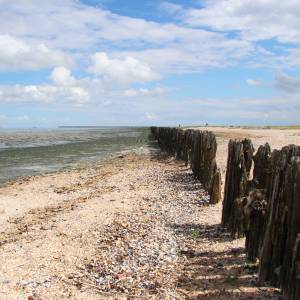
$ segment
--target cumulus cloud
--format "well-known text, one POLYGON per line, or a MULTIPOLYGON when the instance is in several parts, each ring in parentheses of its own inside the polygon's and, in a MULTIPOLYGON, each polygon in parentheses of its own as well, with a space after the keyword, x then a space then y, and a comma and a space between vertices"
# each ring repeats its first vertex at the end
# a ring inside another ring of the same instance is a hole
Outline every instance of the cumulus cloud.
POLYGON ((102 77, 107 80, 111 80, 116 81, 120 83, 124 83, 145 82, 157 80, 160 78, 158 74, 153 71, 147 64, 140 61, 132 57, 128 56, 123 59, 110 58, 106 53, 102 52, 98 52, 92 56, 92 64, 89 68, 90 72, 102 77))
POLYGON ((2 94, 0 94, 0 103, 20 103, 43 104, 48 104, 60 102, 61 103, 68 102, 74 105, 79 106, 86 104, 89 100, 89 92, 82 87, 73 86, 69 87, 41 84, 43 85, 13 85, 1 86, 2 94))
POLYGON ((56 90, 55 88, 49 85, 43 85, 39 86, 35 85, 21 85, 15 84, 17 85, 11 85, 1 86, 2 93, 0 95, 0 102, 9 103, 13 102, 22 103, 34 103, 39 102, 46 103, 52 101, 52 95, 56 90))
POLYGON ((68 69, 64 67, 57 67, 55 68, 54 68, 51 74, 51 78, 56 84, 63 85, 67 85, 74 84, 75 79, 71 75, 71 71, 68 69))
POLYGON ((72 62, 71 58, 63 52, 55 50, 51 50, 42 43, 38 44, 32 44, 24 42, 11 36, 6 34, 7 35, 0 35, 0 71, 30 70, 37 70, 45 68, 51 67, 58 64, 63 65, 70 65, 72 62))

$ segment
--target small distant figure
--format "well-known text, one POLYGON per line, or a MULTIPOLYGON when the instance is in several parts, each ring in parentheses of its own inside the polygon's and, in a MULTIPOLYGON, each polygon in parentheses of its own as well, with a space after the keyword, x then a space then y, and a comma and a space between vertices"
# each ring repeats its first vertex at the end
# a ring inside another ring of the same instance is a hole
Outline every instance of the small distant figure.
POLYGON ((179 124, 178 127, 181 128, 181 124, 179 124))
POLYGON ((205 125, 207 128, 208 124, 208 123, 206 123, 205 125))

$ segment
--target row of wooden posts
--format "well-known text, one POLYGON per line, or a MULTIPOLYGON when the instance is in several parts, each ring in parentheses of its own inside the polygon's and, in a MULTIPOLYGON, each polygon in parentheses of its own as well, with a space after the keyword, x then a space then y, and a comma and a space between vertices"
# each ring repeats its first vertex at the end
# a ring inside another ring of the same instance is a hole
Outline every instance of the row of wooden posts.
MULTIPOLYGON (((269 144, 261 145, 256 152, 250 139, 230 140, 228 147, 228 154, 221 225, 231 232, 233 238, 246 237, 246 252, 248 260, 254 262, 259 261, 259 283, 267 282, 281 288, 285 299, 292 300, 300 299, 300 147, 293 145, 286 146, 279 150, 271 151, 269 144)), ((216 158, 217 144, 215 135, 208 131, 163 127, 151 127, 152 134, 159 144, 160 148, 179 159, 183 159, 191 168, 194 174, 208 191, 211 199, 211 203, 221 202, 221 176, 217 166, 216 158)))
POLYGON ((203 186, 208 192, 210 196, 210 202, 214 204, 219 202, 221 199, 221 175, 220 171, 217 167, 216 158, 217 144, 215 135, 211 132, 207 131, 191 130, 184 130, 175 128, 163 127, 151 127, 152 134, 157 141, 161 149, 176 157, 177 159, 181 159, 185 161, 186 165, 190 165, 191 168, 196 179, 199 179, 203 186))

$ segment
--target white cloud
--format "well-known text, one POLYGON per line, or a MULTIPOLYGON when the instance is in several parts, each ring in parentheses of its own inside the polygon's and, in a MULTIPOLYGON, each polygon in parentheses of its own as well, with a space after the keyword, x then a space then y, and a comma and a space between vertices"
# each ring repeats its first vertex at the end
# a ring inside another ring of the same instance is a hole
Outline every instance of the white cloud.
MULTIPOLYGON (((153 88, 137 84, 155 81, 171 74, 175 75, 234 66, 280 68, 300 66, 300 48, 279 47, 275 40, 267 50, 257 41, 272 38, 282 42, 300 43, 299 16, 300 9, 296 0, 285 1, 273 0, 213 0, 201 2, 202 8, 196 9, 189 9, 171 2, 164 2, 161 7, 171 13, 176 18, 176 22, 162 23, 118 15, 98 7, 85 5, 78 0, 54 0, 50 1, 30 0, 0 0, 0 26, 2 34, 0 38, 0 71, 36 70, 54 68, 50 76, 51 84, 4 85, 0 86, 0 103, 49 103, 54 105, 65 103, 79 106, 90 103, 103 109, 103 116, 109 119, 117 115, 115 119, 118 123, 118 113, 127 113, 127 109, 132 109, 132 116, 139 116, 142 122, 148 116, 159 116, 159 121, 175 119, 201 120, 214 115, 218 118, 232 119, 236 112, 240 112, 242 117, 252 120, 268 115, 269 120, 278 118, 282 115, 294 117, 300 110, 291 94, 298 92, 298 80, 279 76, 276 80, 276 87, 289 92, 283 103, 281 99, 248 99, 241 101, 234 100, 208 99, 193 101, 172 102, 167 88, 153 88), (73 76, 70 69, 73 65, 80 74, 89 70, 88 78, 78 79, 73 76), (285 108, 287 104, 292 105, 293 109, 285 108), (266 105, 269 112, 264 111, 266 105)), ((247 84, 255 86, 261 85, 258 80, 249 78, 247 84)), ((132 119, 129 112, 127 119, 132 119)))
POLYGON ((133 89, 129 89, 124 91, 124 96, 131 97, 140 97, 145 96, 143 97, 152 96, 162 96, 167 94, 168 92, 169 91, 165 88, 158 87, 158 88, 151 89, 145 88, 133 89))
POLYGON ((262 85, 262 82, 260 80, 256 79, 248 79, 247 78, 246 83, 251 86, 255 86, 257 87, 262 85))
POLYGON ((43 44, 30 44, 6 34, 7 35, 0 35, 0 71, 28 70, 36 70, 53 66, 58 64, 65 65, 70 65, 72 62, 70 57, 60 51, 55 50, 51 50, 43 44))
MULTIPOLYGON (((263 53, 262 48, 258 52, 258 47, 253 41, 274 37, 281 41, 300 41, 300 29, 299 6, 297 0, 282 1, 276 0, 213 0, 202 3, 204 7, 200 9, 189 9, 168 1, 162 3, 161 7, 174 13, 179 12, 186 24, 164 23, 153 22, 115 14, 101 8, 85 5, 79 1, 71 0, 54 0, 50 1, 28 0, 11 1, 7 0, 2 0, 0 14, 0 28, 6 35, 15 40, 8 43, 21 51, 14 54, 14 58, 7 59, 7 52, 3 57, 1 67, 1 50, 0 54, 0 66, 1 70, 35 69, 57 65, 69 66, 71 57, 79 64, 87 64, 87 58, 93 53, 100 51, 113 54, 114 59, 124 60, 126 53, 134 59, 146 63, 153 72, 162 74, 201 71, 205 68, 216 67, 224 67, 238 64, 243 60, 257 61, 257 56, 261 57, 260 64, 270 66, 270 60, 276 60, 271 54, 263 53), (240 33, 240 37, 228 36, 227 30, 232 30, 240 33), (264 61, 265 55, 269 59, 264 61)), ((291 56, 290 63, 294 61, 291 56)))
POLYGON ((61 103, 67 102, 77 106, 85 105, 89 100, 89 92, 82 87, 74 86, 69 87, 41 84, 43 85, 13 85, 1 86, 2 93, 0 96, 0 103, 25 103, 48 104, 60 102, 61 103))
POLYGON ((11 85, 1 86, 2 93, 0 96, 0 103, 2 102, 6 103, 13 102, 23 103, 22 102, 30 103, 41 102, 46 103, 52 101, 51 96, 56 90, 55 88, 49 85, 43 85, 39 86, 35 85, 20 85, 11 85))
MULTIPOLYGON (((205 68, 213 66, 225 67, 229 64, 238 64, 241 58, 245 58, 251 53, 255 51, 255 47, 249 42, 239 39, 229 38, 224 34, 198 28, 197 29, 173 23, 161 23, 114 14, 99 7, 88 6, 74 0, 62 0, 44 1, 32 0, 28 1, 24 0, 16 1, 2 0, 0 14, 0 28, 4 32, 28 45, 37 45, 42 44, 49 49, 55 50, 57 54, 65 53, 80 64, 87 64, 86 57, 100 50, 107 53, 113 54, 113 60, 118 59, 123 61, 127 59, 125 53, 131 53, 132 65, 137 59, 144 65, 143 70, 148 72, 147 67, 154 73, 188 72, 201 71, 205 68)), ((166 1, 163 5, 174 11, 179 10, 180 6, 166 1)), ((57 62, 56 65, 66 65, 66 63, 57 62)), ((44 59, 49 63, 54 59, 44 59)), ((148 78, 149 73, 144 77, 148 78)))
POLYGON ((253 40, 262 40, 274 38, 281 42, 291 42, 300 43, 300 15, 299 0, 293 0, 286 1, 276 0, 212 0, 204 2, 204 8, 186 10, 184 18, 185 22, 192 26, 208 26, 220 31, 238 31, 244 39, 253 40))
POLYGON ((74 0, 55 0, 49 1, 45 4, 38 0, 22 0, 18 1, 2 0, 1 2, 0 21, 1 29, 9 34, 20 37, 26 37, 29 31, 31 33, 30 40, 42 40, 48 45, 63 49, 94 49, 102 45, 104 40, 119 43, 123 41, 136 40, 143 42, 161 44, 176 39, 176 29, 181 29, 173 24, 161 24, 140 19, 114 14, 99 7, 94 7, 86 5, 74 0))
POLYGON ((282 73, 281 74, 277 74, 275 77, 275 86, 281 90, 285 92, 293 94, 299 92, 300 90, 300 77, 292 77, 282 73))
POLYGON ((228 40, 220 36, 201 36, 201 33, 197 38, 197 32, 186 32, 187 35, 180 43, 166 46, 161 48, 152 48, 141 51, 130 51, 122 52, 122 55, 129 55, 146 62, 155 70, 159 70, 163 75, 172 74, 179 74, 199 72, 211 67, 216 68, 222 68, 239 64, 240 60, 248 56, 257 49, 248 41, 236 40, 228 40))
POLYGON ((299 68, 300 66, 300 48, 288 48, 286 51, 286 53, 278 58, 279 62, 279 66, 282 67, 282 66, 286 67, 299 68))
POLYGON ((70 89, 70 93, 69 98, 71 102, 75 102, 76 107, 77 106, 81 106, 89 102, 89 95, 88 91, 80 87, 73 87, 70 89))
POLYGON ((94 54, 92 58, 92 64, 89 68, 90 72, 102 77, 106 80, 114 80, 120 83, 125 83, 144 82, 158 80, 160 76, 152 70, 147 64, 140 61, 132 57, 128 56, 123 59, 117 59, 108 57, 107 53, 99 52, 94 54))
POLYGON ((51 74, 51 78, 56 84, 63 85, 67 85, 74 84, 75 79, 71 76, 71 71, 68 69, 64 67, 55 67, 51 74))
POLYGON ((161 9, 171 14, 176 14, 182 11, 183 10, 183 6, 181 5, 166 1, 164 2, 162 2, 159 6, 161 9))

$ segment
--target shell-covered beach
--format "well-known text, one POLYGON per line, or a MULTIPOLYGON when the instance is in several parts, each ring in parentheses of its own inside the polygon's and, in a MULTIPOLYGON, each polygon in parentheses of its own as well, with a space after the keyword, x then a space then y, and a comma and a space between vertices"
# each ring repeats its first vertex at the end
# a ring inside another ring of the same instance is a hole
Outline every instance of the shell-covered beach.
MULTIPOLYGON (((116 154, 87 167, 19 179, 0 188, 0 222, 1 226, 0 241, 0 299, 212 299, 278 299, 277 289, 256 285, 256 265, 246 264, 243 239, 232 240, 226 231, 220 227, 222 204, 210 205, 207 194, 184 163, 163 154, 154 147, 144 147, 140 150, 116 154)), ((233 138, 250 137, 256 147, 268 141, 273 149, 292 143, 300 144, 300 130, 220 128, 212 127, 218 142, 217 160, 222 172, 223 182, 226 165, 228 139, 233 138)))

